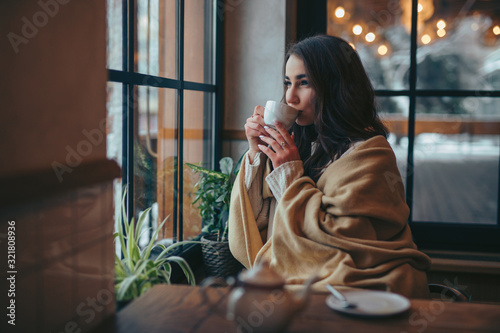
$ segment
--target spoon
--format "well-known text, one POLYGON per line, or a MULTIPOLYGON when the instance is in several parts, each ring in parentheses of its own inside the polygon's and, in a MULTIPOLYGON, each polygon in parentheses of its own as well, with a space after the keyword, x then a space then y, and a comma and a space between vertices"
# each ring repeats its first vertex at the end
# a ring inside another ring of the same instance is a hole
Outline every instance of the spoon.
POLYGON ((326 284, 327 289, 329 290, 336 299, 340 301, 340 306, 344 308, 355 308, 356 306, 356 304, 349 302, 344 295, 335 289, 332 285, 328 284, 326 284))

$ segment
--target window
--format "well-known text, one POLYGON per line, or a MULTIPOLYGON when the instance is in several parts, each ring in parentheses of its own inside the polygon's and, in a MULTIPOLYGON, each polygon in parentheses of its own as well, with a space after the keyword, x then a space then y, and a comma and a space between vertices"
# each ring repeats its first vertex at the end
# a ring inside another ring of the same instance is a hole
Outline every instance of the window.
POLYGON ((176 241, 197 236, 201 230, 201 220, 198 210, 192 207, 193 186, 198 178, 183 163, 199 163, 204 166, 214 168, 220 157, 220 143, 217 136, 221 101, 220 90, 221 82, 220 67, 221 47, 220 40, 222 21, 217 19, 217 0, 107 0, 108 12, 108 154, 122 165, 123 178, 115 188, 117 216, 120 216, 120 206, 123 186, 127 186, 126 204, 129 216, 136 216, 147 207, 152 207, 149 224, 154 228, 167 218, 161 238, 167 238, 176 241))
MULTIPOLYGON (((323 15, 326 25, 307 24, 307 19, 297 16, 298 38, 317 32, 339 36, 350 42, 359 54, 376 90, 379 110, 391 133, 389 140, 395 151, 401 173, 405 182, 407 200, 411 210, 410 223, 417 244, 424 249, 487 251, 500 251, 499 199, 500 121, 500 3, 496 1, 436 0, 391 0, 367 1, 325 0, 321 9, 309 13, 316 16, 323 15)), ((305 1, 299 1, 298 6, 304 5, 305 1)))

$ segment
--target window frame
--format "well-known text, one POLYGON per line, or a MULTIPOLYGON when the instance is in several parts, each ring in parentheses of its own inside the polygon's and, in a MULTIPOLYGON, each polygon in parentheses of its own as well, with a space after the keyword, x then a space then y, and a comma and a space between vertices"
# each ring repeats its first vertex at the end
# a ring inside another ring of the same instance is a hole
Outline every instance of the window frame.
MULTIPOLYGON (((174 47, 176 48, 176 69, 179 75, 175 79, 140 73, 136 71, 136 64, 134 58, 137 23, 137 5, 136 0, 122 0, 122 66, 122 70, 108 69, 108 82, 122 83, 122 104, 123 110, 122 131, 122 184, 127 184, 127 189, 125 195, 125 208, 128 216, 135 216, 134 195, 134 129, 136 96, 134 96, 134 87, 140 86, 172 89, 176 90, 176 128, 184 129, 184 91, 195 91, 214 94, 214 108, 211 121, 212 135, 211 168, 217 169, 218 165, 214 162, 221 158, 222 148, 221 132, 223 100, 223 22, 220 15, 221 8, 215 0, 204 0, 203 4, 213 6, 213 46, 214 54, 212 64, 214 78, 213 83, 203 83, 184 80, 184 54, 185 0, 175 0, 176 12, 176 38, 174 47)), ((173 242, 183 241, 183 183, 183 139, 183 130, 177 130, 175 139, 177 143, 175 148, 174 157, 180 162, 174 171, 173 234, 173 242)))
MULTIPOLYGON (((500 97, 500 90, 459 90, 417 89, 416 85, 417 77, 417 10, 418 0, 412 0, 412 12, 410 44, 409 90, 375 90, 376 96, 385 97, 405 96, 409 98, 408 135, 408 149, 406 169, 406 199, 410 210, 409 223, 415 242, 421 249, 432 250, 441 250, 487 252, 500 252, 500 202, 497 203, 497 218, 496 225, 492 225, 467 223, 421 222, 413 220, 413 201, 414 179, 413 175, 416 107, 416 101, 418 97, 474 97, 479 98, 483 97, 496 98, 500 97)), ((311 35, 327 33, 327 0, 318 0, 314 7, 308 6, 307 0, 297 0, 296 29, 296 39, 299 40, 311 35)), ((500 201, 500 166, 499 168, 498 197, 500 201)))

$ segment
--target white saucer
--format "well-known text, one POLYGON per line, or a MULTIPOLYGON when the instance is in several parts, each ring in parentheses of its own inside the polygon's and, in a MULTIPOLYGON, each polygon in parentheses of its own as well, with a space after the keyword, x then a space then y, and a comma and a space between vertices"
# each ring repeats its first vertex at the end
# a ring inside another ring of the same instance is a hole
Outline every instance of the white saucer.
POLYGON ((327 306, 336 311, 352 315, 372 317, 380 317, 393 315, 401 313, 409 309, 410 307, 410 301, 405 297, 401 295, 389 292, 368 290, 350 290, 348 291, 342 291, 343 294, 349 302, 356 304, 356 307, 352 308, 346 308, 341 306, 339 301, 332 295, 329 295, 326 300, 327 306))

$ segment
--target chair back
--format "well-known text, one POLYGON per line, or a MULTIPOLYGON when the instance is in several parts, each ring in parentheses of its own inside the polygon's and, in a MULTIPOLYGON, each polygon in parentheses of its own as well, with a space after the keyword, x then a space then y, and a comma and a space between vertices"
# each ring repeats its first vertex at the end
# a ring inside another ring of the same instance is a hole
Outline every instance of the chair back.
POLYGON ((471 297, 464 292, 456 288, 450 286, 439 284, 428 284, 429 289, 432 299, 447 301, 456 302, 470 302, 471 297))

